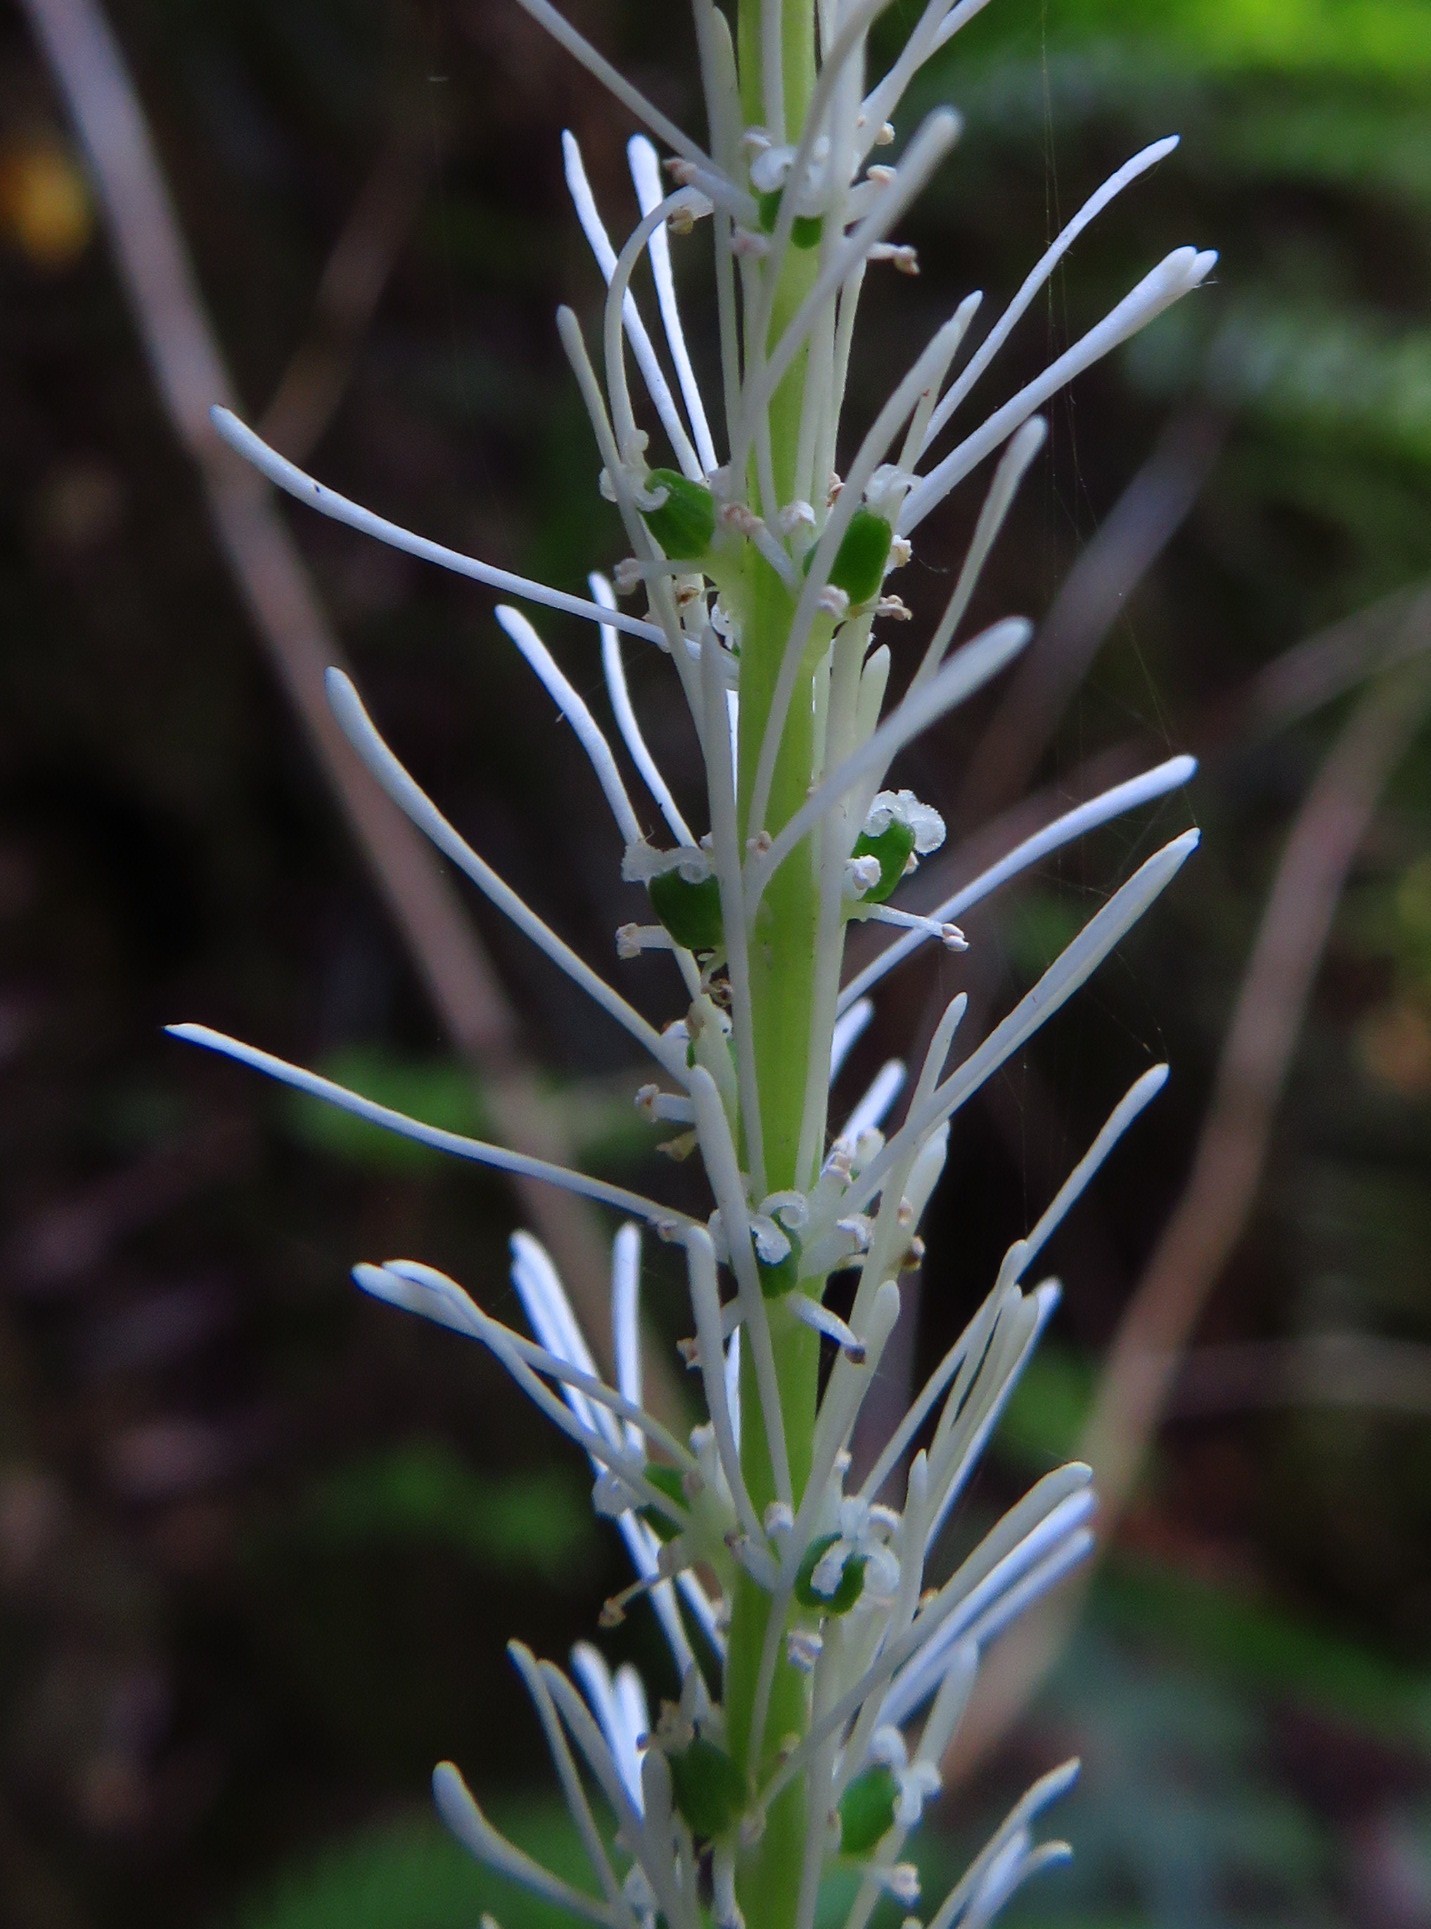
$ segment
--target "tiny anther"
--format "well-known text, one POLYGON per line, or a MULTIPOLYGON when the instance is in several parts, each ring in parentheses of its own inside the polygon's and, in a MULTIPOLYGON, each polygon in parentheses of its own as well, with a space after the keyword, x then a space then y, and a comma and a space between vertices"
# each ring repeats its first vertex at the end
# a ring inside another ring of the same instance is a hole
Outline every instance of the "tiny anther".
POLYGON ((748 537, 758 533, 763 526, 761 519, 745 504, 740 502, 730 502, 722 505, 718 513, 721 524, 737 533, 748 537))
POLYGON ((812 1672, 823 1650, 823 1642, 819 1634, 811 1630, 797 1629, 790 1632, 787 1638, 787 1658, 790 1664, 803 1674, 812 1672))

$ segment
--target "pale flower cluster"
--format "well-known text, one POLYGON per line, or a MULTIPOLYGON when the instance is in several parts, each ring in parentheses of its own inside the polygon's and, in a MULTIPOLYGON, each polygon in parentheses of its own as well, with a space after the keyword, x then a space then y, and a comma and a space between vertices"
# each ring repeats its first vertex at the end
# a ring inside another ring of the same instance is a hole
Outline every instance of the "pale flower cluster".
POLYGON ((986 1301, 868 1466, 851 1460, 856 1424, 900 1312, 899 1275, 921 1258, 920 1223, 945 1161, 951 1119, 1089 977, 1180 868, 1196 836, 1176 837, 1115 890, 1027 993, 952 1064, 967 999, 952 1000, 918 1066, 890 1063, 831 1123, 831 1099, 878 984, 924 942, 965 947, 957 918, 1070 840, 1175 790, 1192 768, 1178 757, 1065 812, 943 901, 916 913, 894 900, 946 831, 937 810, 887 778, 904 746, 1000 673, 1031 635, 1021 616, 963 635, 980 573, 1045 432, 1037 410, 1065 384, 1205 279, 1213 257, 1179 247, 1042 372, 973 421, 968 399, 1079 233, 1174 144, 1161 141, 1128 161, 1073 217, 976 342, 977 294, 959 304, 857 436, 841 417, 856 313, 866 272, 918 269, 899 221, 959 134, 958 114, 942 106, 906 136, 896 122, 911 79, 984 5, 929 0, 888 72, 869 79, 867 35, 888 0, 818 0, 818 59, 797 126, 787 105, 790 0, 741 1, 759 68, 758 116, 722 9, 693 0, 708 136, 698 143, 635 90, 544 0, 518 0, 633 117, 631 210, 602 213, 570 135, 564 157, 573 202, 607 291, 592 346, 570 310, 557 323, 595 433, 599 485, 619 511, 629 552, 581 595, 532 582, 409 533, 312 481, 227 414, 219 428, 275 482, 318 510, 517 599, 595 626, 610 718, 601 723, 523 614, 504 604, 497 617, 583 745, 625 847, 622 875, 640 909, 616 936, 619 955, 670 953, 677 1007, 653 1021, 572 949, 474 852, 386 746, 346 678, 329 679, 336 718, 388 796, 652 1061, 636 1102, 675 1156, 698 1155, 710 1208, 696 1217, 612 1183, 426 1126, 199 1025, 174 1030, 395 1131, 488 1166, 540 1176, 615 1209, 608 1381, 542 1247, 519 1233, 511 1271, 526 1330, 498 1321, 448 1277, 409 1259, 356 1268, 363 1289, 478 1340, 591 1463, 594 1506, 623 1536, 635 1576, 606 1619, 648 1600, 670 1653, 656 1708, 635 1672, 578 1645, 569 1672, 513 1646, 592 1871, 582 1888, 544 1869, 496 1833, 452 1766, 436 1774, 441 1812, 475 1854, 582 1918, 615 1929, 737 1929, 773 1819, 798 1798, 798 1855, 778 1917, 810 1929, 831 1869, 859 1874, 845 1929, 861 1929, 886 1893, 935 1929, 981 1926, 1031 1873, 1065 1851, 1035 1842, 1036 1819, 1074 1772, 1061 1768, 1029 1790, 953 1892, 925 1907, 906 1843, 930 1800, 988 1644, 1086 1554, 1094 1502, 1086 1466, 1054 1470, 948 1568, 948 1523, 1058 1294, 1035 1270, 1041 1250, 1124 1130, 1164 1082, 1161 1066, 1139 1077, 1035 1226, 1009 1249, 986 1301), (777 879, 807 881, 814 939, 786 1170, 768 1153, 769 1094, 753 1016, 777 879), (642 1225, 683 1255, 693 1330, 682 1350, 701 1418, 690 1430, 666 1424, 642 1402, 642 1225), (888 585, 928 515, 990 459, 982 509, 943 614, 921 642, 877 640, 910 612, 888 585), (628 648, 665 652, 683 691, 703 773, 682 804, 649 751, 625 674, 628 648), (704 229, 714 246, 720 380, 703 387, 682 326, 672 252, 704 229), (828 1359, 808 1439, 792 1440, 779 1352, 799 1326, 819 1334, 828 1359), (739 1722, 728 1699, 734 1603, 746 1589, 764 1604, 739 1722), (851 979, 841 969, 849 923, 888 927, 889 945, 851 979), (782 807, 777 800, 791 733, 809 742, 809 782, 782 807), (775 654, 757 655, 770 607, 783 610, 775 654), (837 1274, 853 1276, 843 1318, 825 1300, 837 1274), (753 1404, 765 1458, 750 1452, 753 1404))

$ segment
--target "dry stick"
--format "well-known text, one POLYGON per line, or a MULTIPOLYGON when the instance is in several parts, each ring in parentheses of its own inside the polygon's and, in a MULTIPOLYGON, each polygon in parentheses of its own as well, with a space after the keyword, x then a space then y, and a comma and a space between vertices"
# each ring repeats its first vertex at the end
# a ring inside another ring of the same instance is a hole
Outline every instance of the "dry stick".
POLYGON ((952 814, 960 824, 978 822, 1023 793, 1054 736, 1063 714, 1120 614, 1191 512, 1221 447, 1222 425, 1207 416, 1181 418, 1165 431, 1152 455, 1130 482, 1067 577, 1035 639, 1016 668, 991 719, 970 754, 952 814))
MULTIPOLYGON (((1324 763, 1292 826, 1243 980, 1188 1181, 1120 1324, 1078 1455, 1093 1465, 1105 1548, 1126 1509, 1186 1344, 1251 1214, 1265 1164, 1275 1112, 1349 870, 1373 818, 1382 791, 1431 707, 1431 664, 1424 659, 1379 681, 1362 699, 1324 763)), ((1064 1591, 1023 1623, 991 1656, 955 1752, 954 1772, 966 1774, 1008 1730, 1056 1659, 1088 1579, 1064 1591)))
POLYGON ((427 171, 417 148, 402 126, 396 127, 383 148, 332 249, 319 283, 308 333, 295 352, 256 428, 264 439, 301 465, 325 432, 343 397, 359 343, 369 328, 419 207, 427 171))
MULTIPOLYGON (((323 688, 323 671, 344 661, 302 559, 272 503, 268 486, 219 442, 209 422, 211 404, 238 405, 207 317, 146 122, 119 46, 94 0, 21 0, 88 153, 118 267, 154 377, 175 432, 199 470, 214 529, 240 594, 439 1016, 457 1048, 482 1077, 485 1098, 501 1135, 512 1147, 562 1164, 571 1162, 565 1138, 521 1051, 518 1021, 479 939, 427 844, 373 783, 330 714, 323 688)), ((565 1276, 597 1346, 606 1351, 606 1256, 597 1221, 578 1200, 519 1178, 513 1188, 565 1276)))
POLYGON ((1286 1341, 1262 1341, 1203 1345, 1184 1352, 1166 1411, 1179 1419, 1268 1407, 1329 1405, 1414 1418, 1431 1417, 1431 1346, 1364 1333, 1330 1331, 1286 1341))

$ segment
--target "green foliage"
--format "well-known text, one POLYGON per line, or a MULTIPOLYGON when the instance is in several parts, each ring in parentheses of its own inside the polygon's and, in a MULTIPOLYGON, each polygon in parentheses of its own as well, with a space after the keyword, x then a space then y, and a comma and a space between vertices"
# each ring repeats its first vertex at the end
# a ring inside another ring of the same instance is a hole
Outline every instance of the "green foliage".
MULTIPOLYGON (((380 1046, 351 1046, 327 1055, 318 1067, 324 1074, 378 1102, 447 1131, 479 1138, 491 1136, 494 1129, 479 1078, 458 1060, 409 1058, 380 1046)), ((290 1131, 297 1140, 327 1155, 374 1172, 390 1174, 431 1173, 442 1164, 431 1151, 318 1100, 291 1094, 282 1099, 290 1131)), ((596 1169, 618 1167, 645 1154, 650 1139, 634 1111, 627 1088, 609 1089, 603 1084, 573 1082, 557 1088, 564 1121, 575 1142, 578 1164, 596 1169)))
MULTIPOLYGON (((422 1814, 366 1829, 276 1873, 219 1929, 476 1929, 484 1912, 496 1914, 506 1929, 569 1929, 570 1918, 481 1867, 433 1818, 422 1814)), ((585 1879, 580 1847, 564 1809, 554 1804, 529 1804, 500 1821, 516 1842, 540 1851, 544 1862, 579 1882, 585 1879)))
POLYGON ((998 1450, 1002 1460, 1039 1475, 1064 1460, 1076 1457, 1081 1432, 1087 1416, 1094 1384, 1092 1363, 1072 1350, 1047 1341, 1030 1357, 1007 1403, 998 1436, 998 1450))
POLYGON ((439 1442, 413 1442, 337 1470, 317 1480, 304 1502, 309 1531, 327 1544, 368 1545, 386 1540, 422 1541, 467 1556, 487 1570, 556 1582, 590 1559, 594 1538, 591 1511, 580 1483, 551 1468, 495 1476, 489 1469, 479 1474, 439 1442))
POLYGON ((1362 1644, 1228 1584, 1214 1585, 1174 1569, 1123 1555, 1100 1581, 1097 1608, 1100 1621, 1131 1636, 1149 1636, 1205 1678, 1218 1677, 1231 1690, 1243 1689, 1333 1711, 1387 1737, 1431 1746, 1431 1676, 1382 1658, 1362 1644))

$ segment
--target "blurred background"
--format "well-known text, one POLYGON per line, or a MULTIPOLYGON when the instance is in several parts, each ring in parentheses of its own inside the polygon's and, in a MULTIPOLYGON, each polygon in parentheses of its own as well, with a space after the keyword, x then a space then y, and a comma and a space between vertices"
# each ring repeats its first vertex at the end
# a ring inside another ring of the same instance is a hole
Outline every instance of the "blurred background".
MULTIPOLYGON (((517 1834, 563 1851, 537 1735, 502 1652, 511 1633, 561 1654, 622 1576, 616 1538, 589 1518, 584 1472, 474 1349, 363 1302, 345 1280, 353 1260, 416 1253, 504 1307, 506 1237, 535 1204, 164 1040, 165 1020, 205 1019, 442 1122, 569 1150, 644 1188, 680 1188, 630 1109, 636 1067, 543 964, 394 834, 345 764, 314 752, 313 671, 343 649, 395 745, 475 844, 599 963, 630 909, 587 767, 491 619, 492 596, 285 505, 279 511, 208 442, 201 410, 226 384, 280 446, 346 492, 430 535, 571 587, 622 551, 551 319, 559 299, 593 315, 597 281, 561 189, 559 129, 573 127, 614 227, 627 218, 622 119, 508 0, 107 0, 25 0, 0 18, 0 609, 0 1921, 9 1929, 473 1929, 484 1907, 518 1929, 542 1916, 496 1890, 428 1818, 426 1773, 451 1754, 517 1834), (152 197, 136 97, 174 206, 152 197)), ((1431 768, 1422 720, 1431 690, 1431 25, 1428 0, 994 0, 921 86, 965 112, 967 135, 910 227, 923 275, 872 286, 855 399, 864 412, 970 286, 1007 297, 1052 233, 1129 152, 1171 129, 1185 144, 1081 241, 982 389, 994 401, 1090 325, 1170 246, 1218 246, 1216 281, 1063 397, 976 614, 1049 613, 1024 669, 901 766, 956 833, 923 881, 926 899, 1092 788, 1185 749, 1203 759, 1191 793, 1104 832, 970 919, 971 950, 891 979, 849 1089, 962 985, 997 1015, 1136 860, 1193 816, 1205 845, 1145 927, 958 1128, 911 1317, 910 1371, 940 1353, 1130 1078, 1166 1054, 1176 1076, 1057 1242, 1065 1306, 1011 1413, 960 1533, 1082 1439, 1107 1467, 1107 1546, 1077 1617, 1005 1648, 927 1852, 950 1868, 1031 1773, 1078 1751, 1085 1779, 1058 1819, 1079 1857, 1019 1903, 1017 1925, 1409 1929, 1431 1923, 1431 768)), ((674 114, 695 112, 685 9, 644 0, 581 0, 570 12, 674 114)), ((920 612, 945 595, 974 511, 966 499, 935 520, 899 587, 920 612)), ((638 702, 667 764, 686 753, 666 666, 631 655, 638 702)), ((542 1229, 599 1302, 590 1225, 543 1207, 542 1229)), ((554 619, 545 632, 579 685, 598 683, 591 636, 554 619)), ((662 1340, 683 1330, 675 1286, 653 1257, 647 1289, 662 1340)), ((655 969, 632 980, 653 1011, 675 1011, 655 969)), ((635 1618, 616 1644, 661 1666, 635 1618)), ((691 316, 707 271, 690 243, 691 316)))

